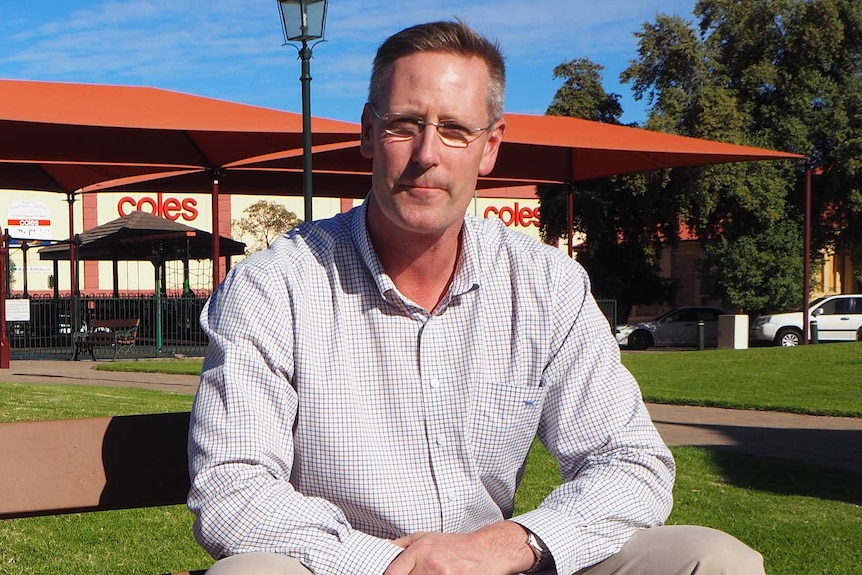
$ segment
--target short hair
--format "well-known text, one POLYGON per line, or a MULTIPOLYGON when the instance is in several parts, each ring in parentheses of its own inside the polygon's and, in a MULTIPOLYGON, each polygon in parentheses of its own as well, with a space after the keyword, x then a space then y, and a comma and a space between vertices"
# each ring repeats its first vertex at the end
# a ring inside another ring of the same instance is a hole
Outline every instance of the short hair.
POLYGON ((377 102, 390 77, 392 67, 396 60, 412 54, 424 52, 441 52, 466 57, 477 57, 484 61, 489 71, 490 81, 488 88, 488 106, 492 121, 496 121, 503 117, 505 82, 505 64, 499 45, 480 35, 460 20, 427 23, 409 27, 391 36, 381 44, 377 51, 373 64, 368 99, 373 105, 377 102))

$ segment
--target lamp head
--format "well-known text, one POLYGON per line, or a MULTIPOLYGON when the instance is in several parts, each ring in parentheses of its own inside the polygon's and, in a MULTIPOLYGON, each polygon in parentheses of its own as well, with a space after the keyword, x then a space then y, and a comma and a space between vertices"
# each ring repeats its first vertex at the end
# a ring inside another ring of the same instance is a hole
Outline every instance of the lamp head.
POLYGON ((277 0, 285 39, 285 43, 297 41, 305 42, 315 40, 323 39, 328 0, 277 0))

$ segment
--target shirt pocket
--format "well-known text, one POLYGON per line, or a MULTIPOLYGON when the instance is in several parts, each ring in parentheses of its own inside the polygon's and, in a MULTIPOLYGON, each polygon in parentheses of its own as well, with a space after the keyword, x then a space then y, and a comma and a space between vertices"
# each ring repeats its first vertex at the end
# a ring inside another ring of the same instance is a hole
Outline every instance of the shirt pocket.
POLYGON ((546 390, 543 386, 528 386, 496 382, 483 382, 476 387, 472 405, 470 423, 471 441, 475 463, 483 480, 492 477, 513 485, 516 477, 525 459, 537 431, 546 390))

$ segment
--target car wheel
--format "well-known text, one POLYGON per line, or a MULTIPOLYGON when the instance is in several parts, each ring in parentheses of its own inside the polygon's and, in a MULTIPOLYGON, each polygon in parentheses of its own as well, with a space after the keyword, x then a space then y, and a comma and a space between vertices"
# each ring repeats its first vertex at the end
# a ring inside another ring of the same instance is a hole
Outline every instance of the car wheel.
POLYGON ((628 336, 628 348, 635 350, 645 350, 653 344, 652 337, 647 331, 641 330, 637 330, 628 336))
POLYGON ((857 332, 857 341, 858 341, 862 342, 862 328, 861 326, 857 332))
POLYGON ((800 344, 802 335, 800 330, 793 328, 781 328, 778 332, 775 338, 775 344, 784 347, 792 347, 800 344))

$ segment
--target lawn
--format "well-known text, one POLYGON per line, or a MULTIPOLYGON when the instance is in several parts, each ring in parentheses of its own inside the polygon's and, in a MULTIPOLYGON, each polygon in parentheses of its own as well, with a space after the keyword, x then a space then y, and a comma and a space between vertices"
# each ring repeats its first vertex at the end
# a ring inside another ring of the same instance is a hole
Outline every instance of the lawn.
POLYGON ((637 378, 645 399, 650 402, 781 411, 819 415, 862 417, 862 342, 801 346, 789 348, 769 347, 744 350, 715 350, 672 352, 640 352, 623 354, 623 363, 637 378))
MULTIPOLYGON (((787 348, 767 347, 744 350, 715 350, 672 352, 645 352, 625 353, 622 357, 623 363, 639 381, 645 400, 649 402, 747 409, 769 410, 820 415, 862 417, 862 343, 840 343, 787 348)), ((202 360, 197 359, 158 361, 153 360, 100 363, 95 369, 116 371, 153 372, 196 375, 200 373, 202 360)))
MULTIPOLYGON (((709 525, 732 533, 764 554, 769 575, 836 574, 862 573, 862 474, 825 469, 800 463, 687 447, 673 448, 678 465, 674 510, 668 523, 709 525)), ((862 416, 862 343, 783 348, 667 353, 636 353, 624 355, 624 363, 636 375, 648 400, 656 401, 862 416)), ((82 575, 110 573, 147 574, 206 567, 210 561, 191 539, 191 515, 181 506, 172 507, 2 521, 0 525, 0 574, 43 575, 60 572, 82 575)), ((191 396, 125 388, 0 384, 0 413, 3 419, 29 419, 188 410, 191 396)), ((534 508, 561 480, 554 461, 538 443, 531 452, 523 482, 516 496, 517 511, 534 508)), ((199 374, 200 360, 167 361, 114 362, 112 368, 199 374)))

